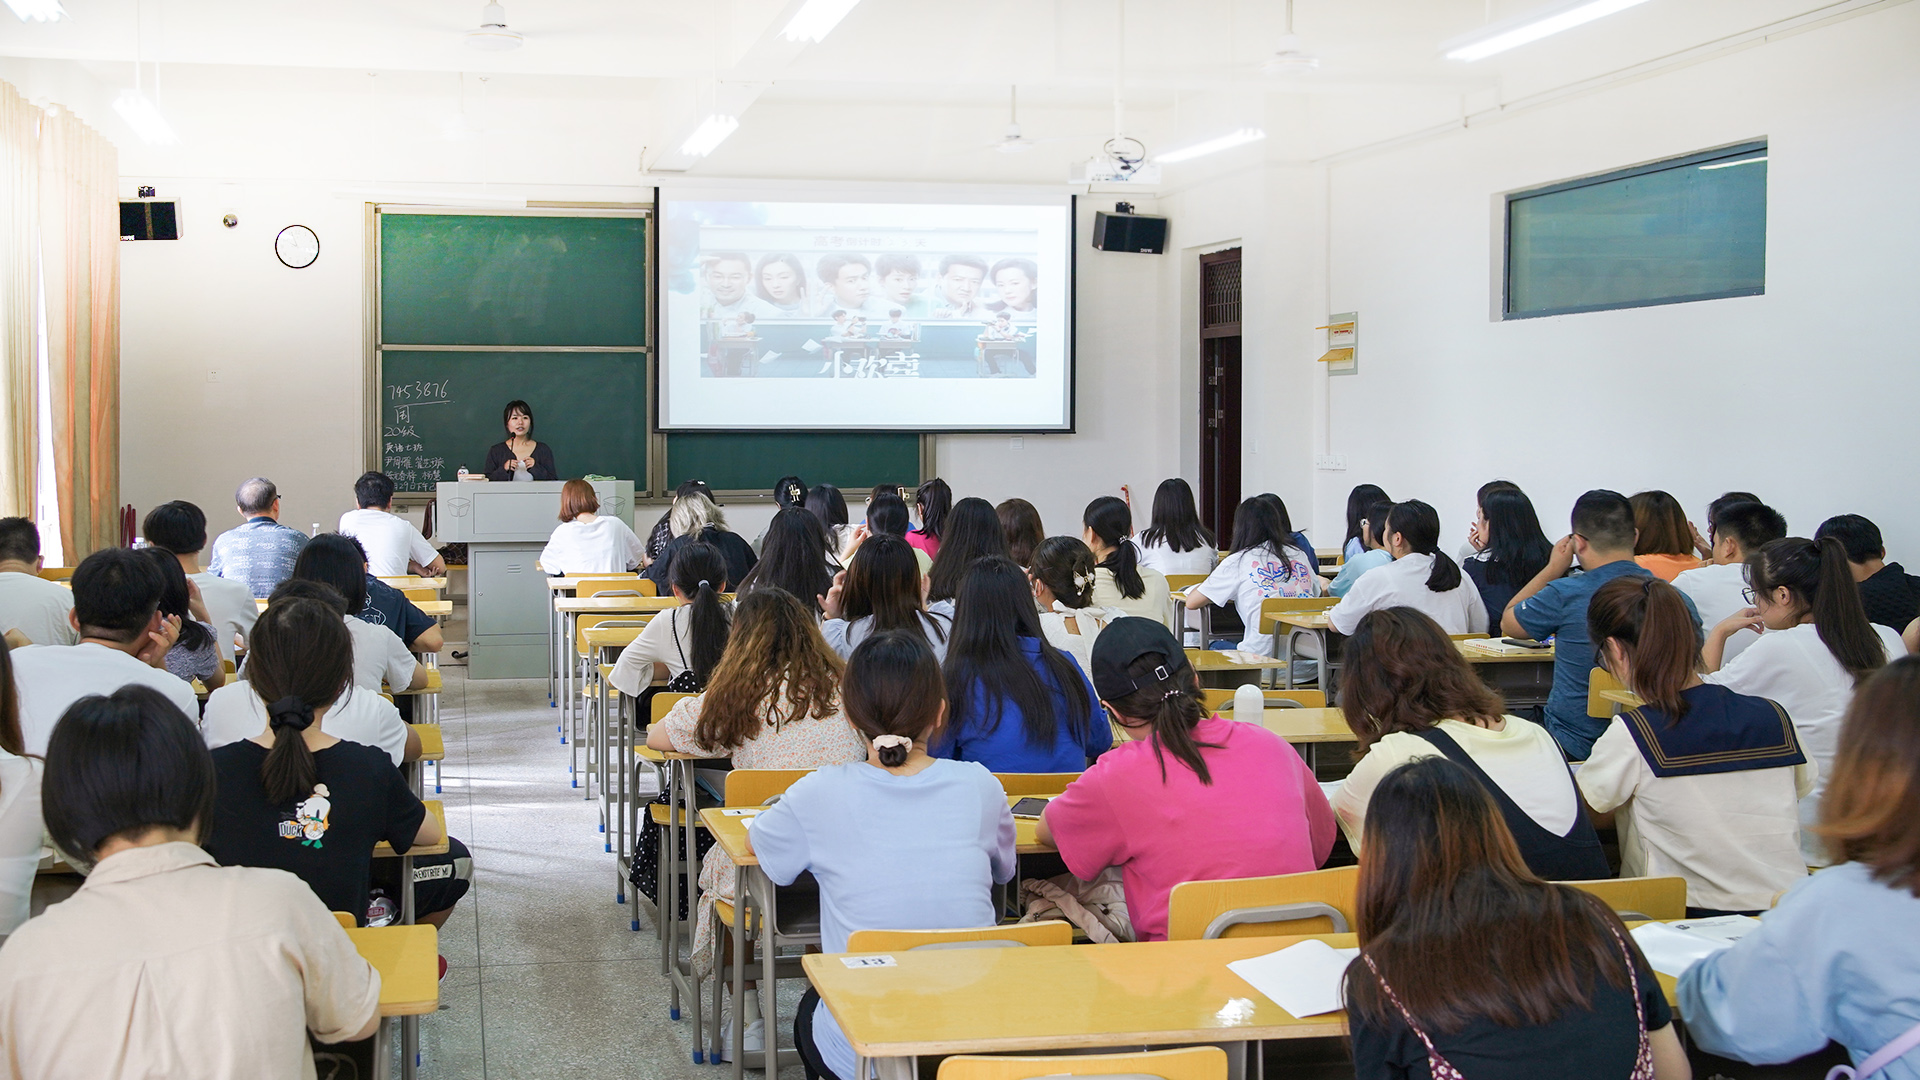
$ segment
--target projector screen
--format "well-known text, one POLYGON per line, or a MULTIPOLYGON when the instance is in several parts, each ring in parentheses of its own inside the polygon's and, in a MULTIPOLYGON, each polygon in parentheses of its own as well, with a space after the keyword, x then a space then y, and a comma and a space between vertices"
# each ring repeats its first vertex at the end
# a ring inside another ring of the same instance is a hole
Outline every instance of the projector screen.
POLYGON ((780 195, 662 191, 658 426, 664 430, 1068 431, 1072 428, 1071 207, 1068 197, 1037 196, 1029 203, 816 200, 780 195))

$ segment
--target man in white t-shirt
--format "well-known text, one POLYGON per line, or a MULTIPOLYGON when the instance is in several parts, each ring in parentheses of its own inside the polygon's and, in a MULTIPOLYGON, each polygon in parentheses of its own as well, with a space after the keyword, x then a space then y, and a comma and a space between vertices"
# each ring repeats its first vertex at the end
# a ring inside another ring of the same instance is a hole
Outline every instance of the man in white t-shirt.
POLYGON ((72 645, 79 639, 69 620, 73 606, 72 593, 65 587, 37 576, 42 564, 40 538, 36 524, 24 517, 0 518, 0 632, 17 631, 31 643, 45 645, 72 645))
POLYGON ((189 683, 164 670, 164 656, 178 638, 179 620, 158 612, 165 581, 156 563, 134 551, 114 548, 94 552, 77 567, 72 582, 74 608, 70 620, 79 637, 78 644, 24 647, 10 654, 18 695, 20 725, 26 753, 44 755, 53 729, 69 707, 82 697, 110 694, 128 685, 146 685, 164 694, 188 719, 198 721, 199 705, 189 683))
POLYGON ((410 522, 390 511, 395 484, 382 472, 368 471, 355 482, 356 510, 342 514, 337 531, 359 540, 367 556, 369 573, 381 578, 414 574, 431 577, 444 573, 445 563, 436 550, 410 522))
POLYGON ((258 606, 250 587, 244 582, 226 578, 199 569, 197 559, 207 542, 205 514, 194 503, 173 501, 156 506, 143 521, 143 534, 148 543, 174 555, 193 586, 199 593, 214 624, 223 660, 235 662, 258 616, 258 606))
MULTIPOLYGON (((1759 502, 1736 502, 1716 509, 1709 520, 1708 538, 1711 547, 1710 564, 1678 574, 1672 584, 1694 602, 1703 626, 1710 628, 1750 604, 1744 560, 1763 546, 1786 536, 1787 524, 1782 514, 1759 502)), ((1741 629, 1727 640, 1722 661, 1723 665, 1758 640, 1760 635, 1751 629, 1741 629)))

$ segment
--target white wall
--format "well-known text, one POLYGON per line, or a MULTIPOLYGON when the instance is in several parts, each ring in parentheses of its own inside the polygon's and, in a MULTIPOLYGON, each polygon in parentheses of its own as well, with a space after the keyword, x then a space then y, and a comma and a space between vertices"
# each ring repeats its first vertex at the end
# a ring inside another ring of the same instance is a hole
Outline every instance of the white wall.
POLYGON ((1920 511, 1899 471, 1911 457, 1920 379, 1914 252, 1920 245, 1920 202, 1913 195, 1920 150, 1920 7, 1906 4, 1490 124, 1331 167, 1331 309, 1360 312, 1360 374, 1330 380, 1332 450, 1348 456, 1349 472, 1317 474, 1320 532, 1339 520, 1350 484, 1376 481, 1397 498, 1422 497, 1440 508, 1450 542, 1463 538, 1479 483, 1507 477, 1529 490, 1551 535, 1564 533, 1571 501, 1583 490, 1665 488, 1680 498, 1704 529, 1704 504, 1727 489, 1753 490, 1786 514, 1794 534, 1807 535, 1829 514, 1861 511, 1881 524, 1893 556, 1920 560, 1920 511), (1765 296, 1507 322, 1489 319, 1494 194, 1760 136, 1770 139, 1767 292, 1765 296))

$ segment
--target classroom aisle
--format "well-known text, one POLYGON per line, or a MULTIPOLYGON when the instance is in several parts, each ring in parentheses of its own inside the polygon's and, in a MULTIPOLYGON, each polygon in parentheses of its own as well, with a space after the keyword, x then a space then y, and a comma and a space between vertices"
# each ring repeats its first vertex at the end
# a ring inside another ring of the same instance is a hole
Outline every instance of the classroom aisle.
MULTIPOLYGON (((628 929, 629 907, 615 904, 612 861, 597 830, 597 806, 568 785, 567 749, 557 742, 557 710, 547 708, 544 681, 467 681, 465 667, 443 667, 442 719, 447 752, 443 793, 451 832, 471 846, 475 885, 442 931, 441 948, 449 963, 438 1014, 423 1018, 421 1078, 509 1080, 521 1078, 624 1077, 717 1080, 727 1075, 721 1068, 693 1065, 691 1022, 668 1019, 666 982, 658 973, 658 948, 644 902, 640 933, 628 929)), ((802 1080, 798 1066, 782 1070, 780 1080, 802 1080)), ((797 983, 784 996, 798 999, 797 983)))

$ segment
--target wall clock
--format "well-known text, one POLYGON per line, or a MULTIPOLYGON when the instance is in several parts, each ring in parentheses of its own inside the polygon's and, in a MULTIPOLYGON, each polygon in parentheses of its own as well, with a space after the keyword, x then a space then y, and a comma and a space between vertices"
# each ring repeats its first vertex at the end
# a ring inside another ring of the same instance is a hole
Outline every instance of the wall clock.
POLYGON ((274 242, 274 250, 280 261, 289 268, 299 269, 309 267, 317 260, 320 250, 320 243, 316 233, 309 227, 302 225, 291 225, 279 231, 274 242))

